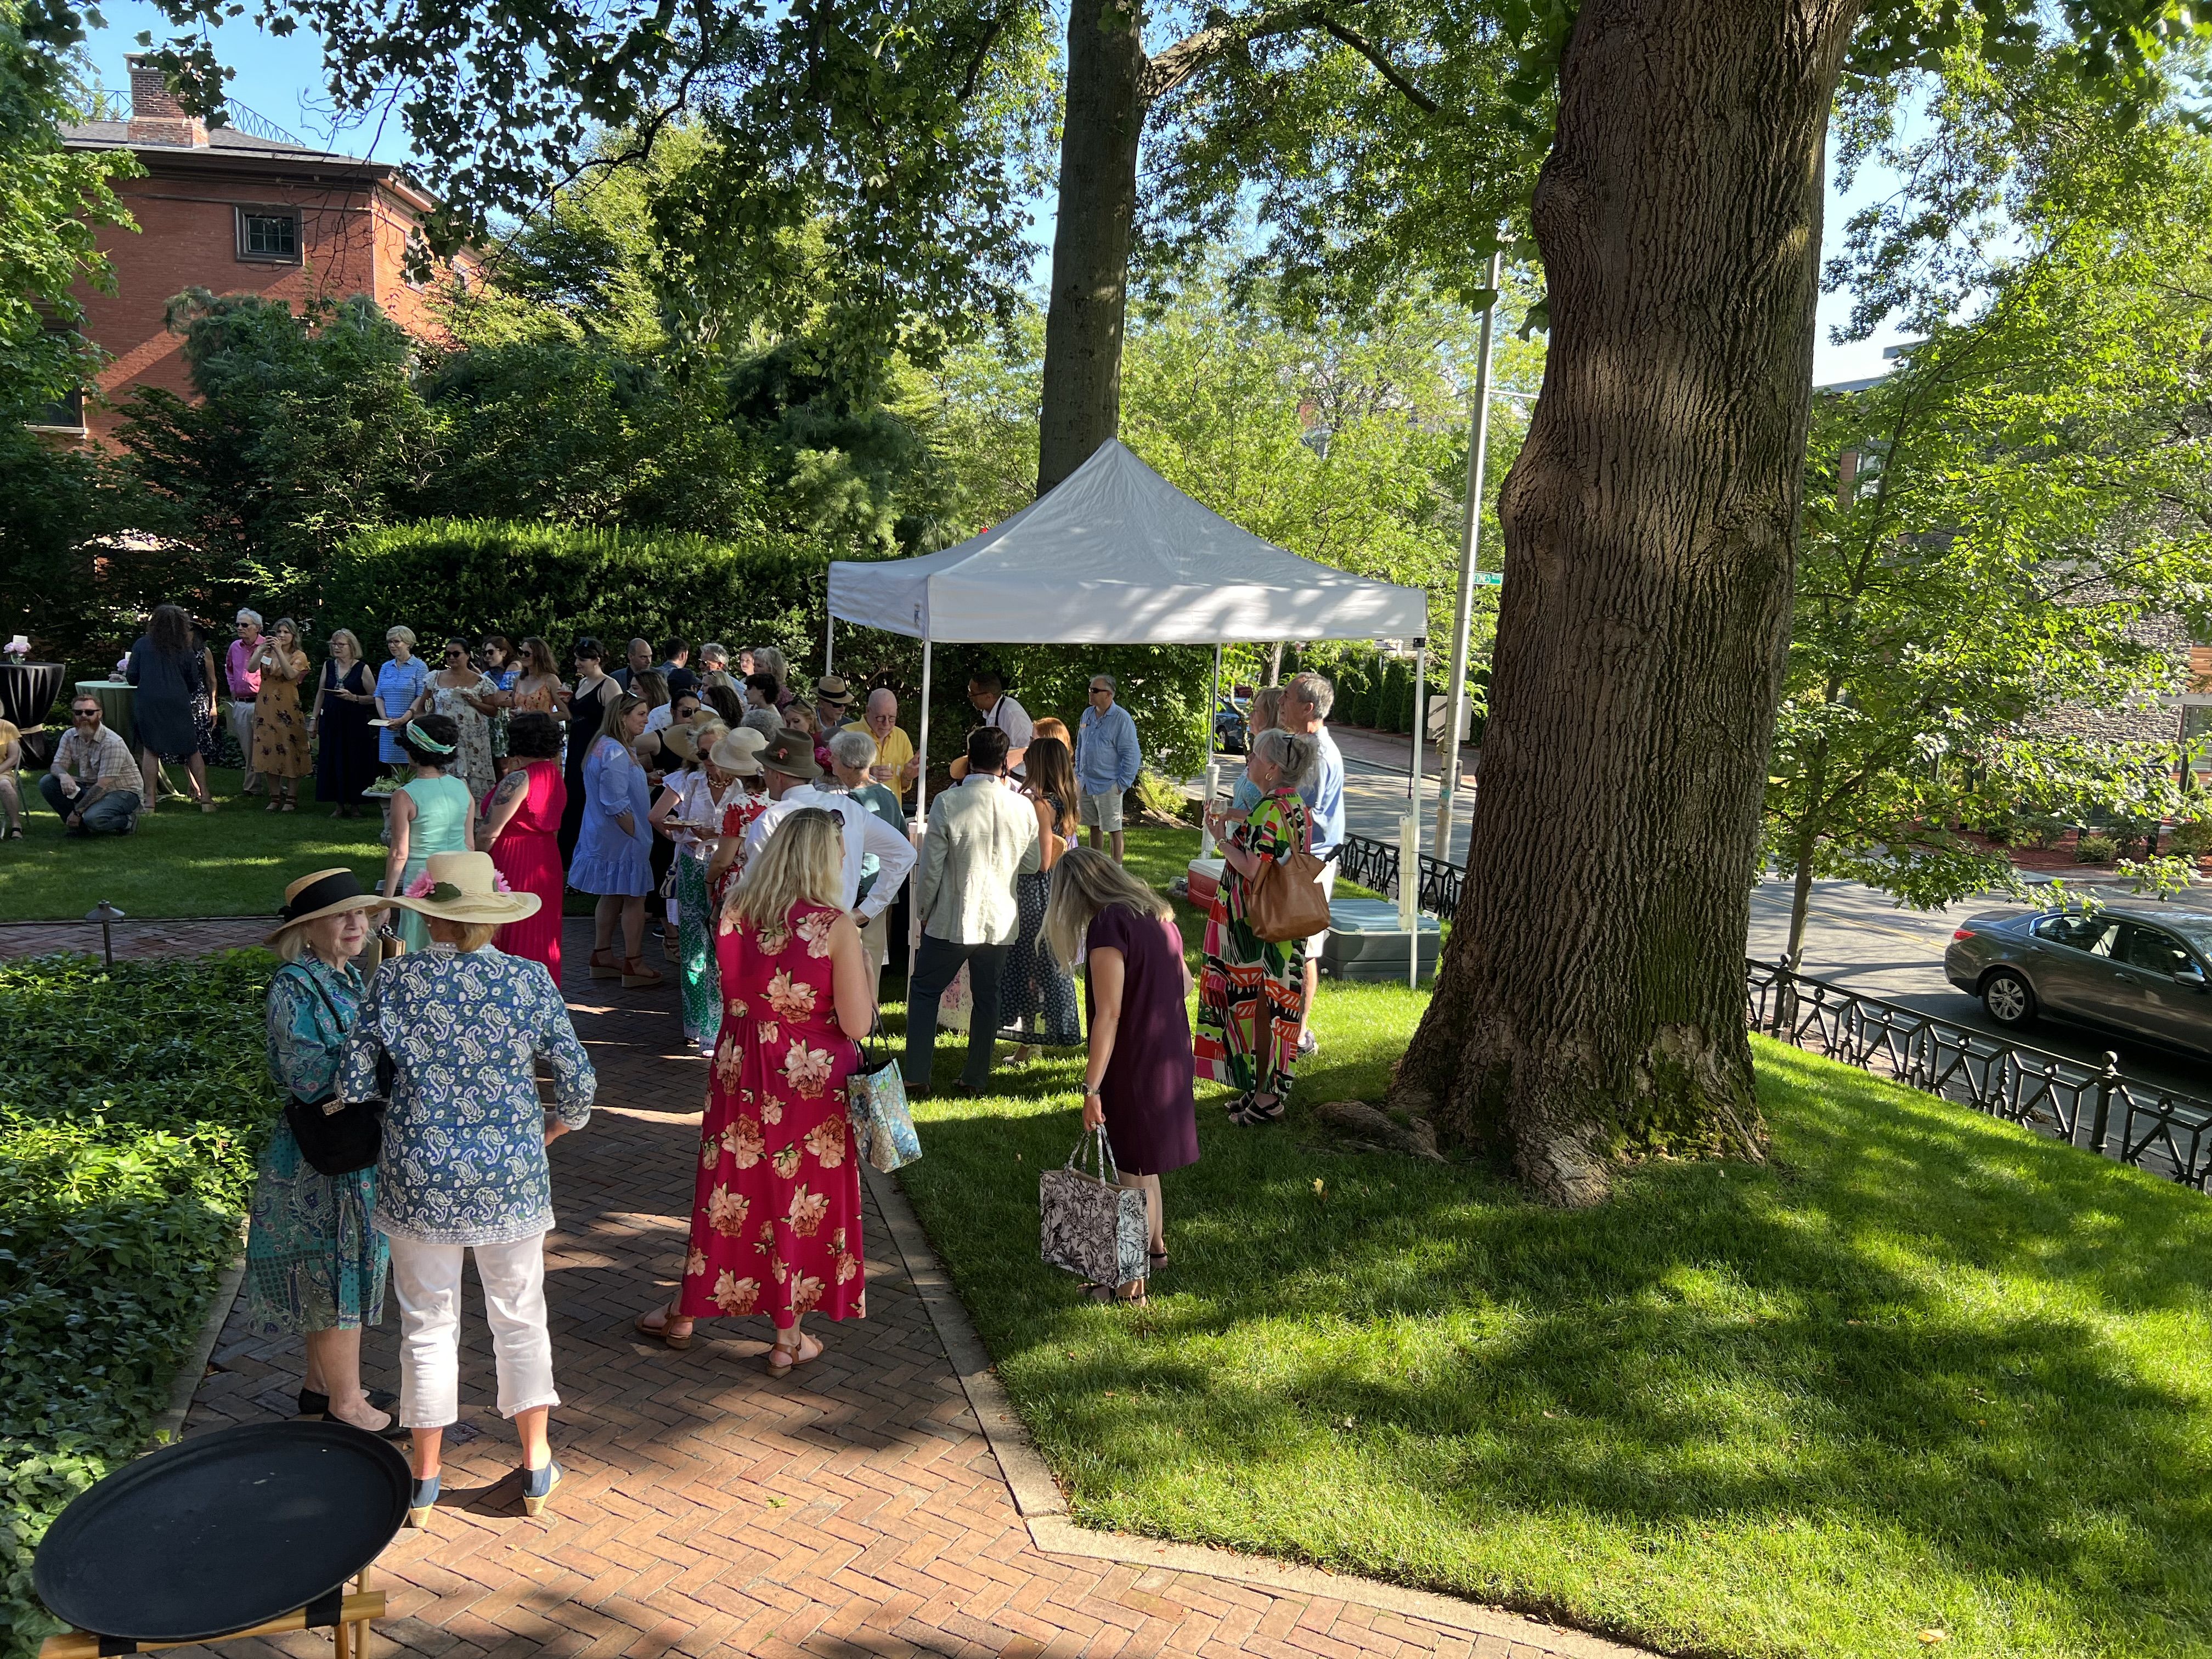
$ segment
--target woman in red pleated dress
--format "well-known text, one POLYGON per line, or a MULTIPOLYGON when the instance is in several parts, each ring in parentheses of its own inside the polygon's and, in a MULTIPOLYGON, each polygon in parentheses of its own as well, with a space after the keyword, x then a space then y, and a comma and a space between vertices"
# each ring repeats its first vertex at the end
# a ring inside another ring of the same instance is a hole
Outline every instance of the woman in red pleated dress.
POLYGON ((860 1179, 847 1114, 847 1083, 859 1065, 858 1042, 874 1024, 874 994, 859 929, 842 908, 842 823, 834 814, 806 807, 785 818, 750 860, 719 921, 718 954, 725 1009, 702 1131, 689 1249, 678 1297, 639 1317, 637 1330, 674 1348, 689 1346, 696 1318, 766 1315, 777 1331, 765 1364, 774 1376, 819 1357, 823 1344, 800 1327, 811 1311, 835 1321, 865 1316, 860 1179))
POLYGON ((558 843, 558 831, 566 805, 567 791, 559 759, 562 735, 559 722, 549 713, 525 712, 514 714, 508 728, 508 771, 482 803, 483 818, 474 842, 478 848, 489 847, 495 867, 512 891, 537 893, 542 903, 532 918, 501 926, 494 941, 501 952, 544 962, 558 988, 561 973, 561 936, 564 870, 558 843))

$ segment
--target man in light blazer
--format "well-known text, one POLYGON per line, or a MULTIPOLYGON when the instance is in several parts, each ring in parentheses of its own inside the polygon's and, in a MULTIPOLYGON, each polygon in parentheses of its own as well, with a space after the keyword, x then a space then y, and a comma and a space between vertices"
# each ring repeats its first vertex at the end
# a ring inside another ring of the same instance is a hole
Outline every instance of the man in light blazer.
POLYGON ((972 1006, 967 1057, 959 1087, 975 1093, 987 1085, 994 1054, 1000 973, 1018 927, 1016 878, 1039 869, 1041 856, 1036 814, 1030 801, 1003 786, 1008 756, 1007 733, 987 726, 969 734, 967 775, 961 784, 933 800, 913 896, 922 929, 909 1000, 903 1075, 908 1091, 924 1091, 929 1085, 941 996, 965 962, 969 968, 972 1006))

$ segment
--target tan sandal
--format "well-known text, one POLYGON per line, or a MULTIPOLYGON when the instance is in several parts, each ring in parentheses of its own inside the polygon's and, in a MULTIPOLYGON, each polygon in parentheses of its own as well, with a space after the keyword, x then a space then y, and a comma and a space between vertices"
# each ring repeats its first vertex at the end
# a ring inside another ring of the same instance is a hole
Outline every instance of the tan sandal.
POLYGON ((590 957, 590 976, 595 980, 620 978, 622 971, 619 963, 614 960, 601 960, 608 954, 601 950, 594 949, 590 957))
POLYGON ((635 1317, 632 1325, 639 1334, 678 1351, 687 1350, 691 1345, 696 1330, 688 1330, 681 1335, 675 1334, 669 1329, 675 1318, 672 1304, 663 1304, 635 1317), (657 1315, 661 1322, 657 1327, 647 1323, 647 1320, 657 1315))
POLYGON ((824 1346, 817 1339, 801 1334, 799 1346, 787 1346, 779 1340, 772 1345, 764 1358, 764 1368, 771 1376, 779 1378, 788 1375, 791 1370, 820 1358, 824 1346), (812 1352, 805 1352, 805 1344, 812 1344, 812 1352))
POLYGON ((641 957, 634 957, 626 959, 620 973, 620 982, 624 988, 652 988, 665 984, 665 975, 645 964, 641 957))

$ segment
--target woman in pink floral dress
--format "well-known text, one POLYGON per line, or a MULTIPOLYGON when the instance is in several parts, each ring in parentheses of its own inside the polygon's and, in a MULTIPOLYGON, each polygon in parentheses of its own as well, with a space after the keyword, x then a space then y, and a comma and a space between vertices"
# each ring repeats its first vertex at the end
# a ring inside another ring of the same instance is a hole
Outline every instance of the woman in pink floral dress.
POLYGON ((785 818, 749 861, 720 917, 717 949, 725 1012, 704 1119, 689 1250, 678 1297, 636 1321, 639 1332, 675 1347, 689 1346, 695 1318, 767 1315, 777 1330, 765 1364, 774 1376, 820 1356, 822 1343, 799 1328, 810 1311, 836 1320, 866 1316, 860 1173, 847 1118, 847 1083, 859 1064, 857 1042, 873 1025, 874 1000, 860 931, 839 904, 842 882, 842 823, 834 814, 808 807, 785 818))

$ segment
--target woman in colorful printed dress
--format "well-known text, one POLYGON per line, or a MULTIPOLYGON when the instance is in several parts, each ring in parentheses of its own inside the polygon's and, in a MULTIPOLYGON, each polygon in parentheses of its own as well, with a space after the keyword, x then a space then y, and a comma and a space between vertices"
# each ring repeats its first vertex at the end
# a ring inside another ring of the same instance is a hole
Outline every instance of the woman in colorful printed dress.
POLYGON ((300 703, 300 688, 309 674, 309 659, 298 645, 296 627, 290 618, 279 618, 263 636, 248 661, 248 669, 262 675, 254 709, 252 750, 246 768, 269 780, 268 812, 295 811, 299 780, 313 771, 307 720, 300 703))
MULTIPOLYGON (((398 730, 403 750, 413 763, 413 778, 390 798, 389 850, 383 887, 387 896, 402 896, 423 872, 433 854, 474 849, 475 803, 465 783, 447 773, 459 741, 454 722, 444 716, 428 714, 405 721, 398 730)), ((396 929, 410 951, 423 949, 430 937, 420 915, 400 906, 396 929)))
MULTIPOLYGON (((678 748, 705 743, 708 747, 699 768, 684 775, 680 791, 672 777, 654 811, 676 839, 674 880, 678 925, 678 965, 684 1025, 687 1038, 710 1054, 720 1029, 721 1006, 707 872, 732 810, 752 799, 746 780, 759 775, 758 742, 732 744, 720 725, 708 725, 693 739, 679 730, 671 730, 666 743, 678 748)), ((739 834, 757 812, 744 816, 739 834)))
MULTIPOLYGON (((395 1437, 403 1431, 387 1409, 395 1399, 364 1394, 360 1376, 361 1330, 381 1322, 387 1260, 386 1240, 372 1223, 377 1187, 374 1165, 345 1175, 325 1176, 306 1160, 286 1119, 281 1115, 258 1164, 246 1250, 246 1307, 252 1334, 262 1338, 301 1335, 307 1354, 299 1411, 395 1437)), ((303 877, 287 886, 279 927, 264 941, 283 959, 268 992, 266 1028, 268 1061, 279 1091, 288 1100, 318 1103, 332 1098, 343 1043, 358 1015, 365 983, 353 963, 369 938, 368 913, 382 907, 382 898, 362 891, 352 872, 340 867, 303 877)))
POLYGON ((550 714, 532 710, 513 715, 509 730, 511 768, 483 805, 483 816, 474 834, 476 845, 487 848, 511 891, 535 893, 542 902, 535 916, 501 927, 495 943, 507 953, 544 963, 556 986, 561 982, 561 939, 563 872, 556 839, 567 795, 560 763, 561 728, 550 714))
POLYGON ((673 1347, 689 1346, 695 1319, 764 1314, 776 1327, 765 1368, 776 1377, 820 1356, 823 1345, 800 1328, 810 1311, 836 1320, 866 1316, 860 1176, 847 1116, 846 1088, 876 1012, 859 927, 842 908, 842 828, 839 817, 820 808, 804 808, 786 817, 751 859, 720 921, 718 945, 725 1011, 702 1130, 689 1251, 678 1297, 639 1317, 636 1329, 673 1347))
POLYGON ((1198 1074, 1238 1091, 1230 1119, 1243 1127, 1273 1121, 1284 1115, 1304 1010, 1304 944, 1300 939, 1275 944, 1258 939, 1245 923, 1246 904, 1263 860, 1278 862, 1310 848, 1309 810, 1294 792, 1315 763, 1318 747, 1311 738, 1276 729, 1255 738, 1245 770, 1261 793, 1259 801, 1240 824, 1221 811, 1211 814, 1226 867, 1206 925, 1199 990, 1199 1021, 1194 1042, 1198 1074))
POLYGON ((466 785, 472 801, 481 800, 492 790, 498 775, 493 756, 490 716, 498 711, 498 693, 492 681, 473 665, 466 642, 457 639, 447 641, 443 668, 428 676, 414 710, 416 715, 437 714, 453 720, 459 735, 456 752, 449 769, 466 785))
POLYGON ((557 1403, 544 1287, 544 1237, 553 1224, 547 1146, 588 1121, 597 1079, 544 964, 488 948, 499 927, 526 919, 539 908, 537 895, 499 893, 489 855, 459 852, 431 860, 428 896, 400 902, 428 921, 432 946, 386 964, 371 982, 341 1060, 340 1092, 349 1101, 374 1094, 380 1057, 392 1061, 392 1075, 377 1181, 374 1221, 390 1241, 392 1273, 402 1314, 400 1421, 414 1432, 410 1523, 425 1527, 439 1498, 443 1429, 458 1419, 459 1342, 464 1258, 472 1249, 493 1339, 500 1413, 515 1422, 522 1449, 526 1513, 540 1514, 562 1476, 547 1438, 550 1409, 557 1403), (535 1066, 549 1062, 555 1088, 550 1109, 540 1103, 535 1066))

